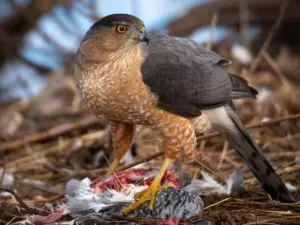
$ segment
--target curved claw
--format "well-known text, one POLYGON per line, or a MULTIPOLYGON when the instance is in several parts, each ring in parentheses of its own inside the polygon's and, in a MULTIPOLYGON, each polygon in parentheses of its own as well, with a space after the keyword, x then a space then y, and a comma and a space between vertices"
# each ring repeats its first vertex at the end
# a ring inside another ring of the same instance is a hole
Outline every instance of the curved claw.
POLYGON ((135 197, 140 196, 140 199, 136 202, 123 209, 122 213, 126 216, 129 212, 133 211, 146 202, 150 200, 149 209, 152 210, 154 206, 155 202, 156 194, 160 189, 159 185, 158 183, 153 181, 149 188, 140 192, 136 193, 135 197))
POLYGON ((166 158, 160 170, 155 178, 152 182, 149 188, 140 192, 135 195, 135 197, 141 197, 138 201, 130 205, 124 209, 122 211, 123 214, 126 215, 132 211, 133 211, 146 202, 150 200, 149 209, 152 210, 154 206, 155 203, 156 193, 160 190, 161 186, 160 188, 161 181, 166 170, 169 164, 172 163, 173 160, 166 158))

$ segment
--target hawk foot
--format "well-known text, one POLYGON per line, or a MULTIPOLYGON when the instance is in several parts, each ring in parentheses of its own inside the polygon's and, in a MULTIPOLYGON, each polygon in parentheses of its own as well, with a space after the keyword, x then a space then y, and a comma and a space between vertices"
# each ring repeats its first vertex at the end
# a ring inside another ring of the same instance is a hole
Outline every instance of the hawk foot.
POLYGON ((142 191, 137 193, 135 196, 136 197, 140 197, 138 201, 130 205, 124 209, 123 209, 122 213, 125 215, 133 211, 146 202, 150 200, 149 209, 152 210, 155 203, 155 200, 156 194, 159 190, 160 189, 159 184, 155 183, 157 182, 152 182, 152 183, 148 189, 142 191))
POLYGON ((135 195, 136 198, 140 197, 140 199, 136 202, 123 209, 122 213, 125 215, 129 214, 132 210, 133 211, 146 202, 150 200, 149 209, 152 210, 154 206, 155 202, 156 194, 161 188, 168 187, 168 185, 164 186, 160 186, 161 182, 162 179, 165 172, 168 167, 173 161, 172 159, 168 158, 166 158, 160 170, 155 178, 152 182, 149 188, 143 191, 139 192, 135 195))
POLYGON ((110 166, 109 170, 107 171, 106 175, 109 176, 113 174, 114 174, 117 169, 120 162, 120 159, 115 158, 113 161, 113 162, 110 166))

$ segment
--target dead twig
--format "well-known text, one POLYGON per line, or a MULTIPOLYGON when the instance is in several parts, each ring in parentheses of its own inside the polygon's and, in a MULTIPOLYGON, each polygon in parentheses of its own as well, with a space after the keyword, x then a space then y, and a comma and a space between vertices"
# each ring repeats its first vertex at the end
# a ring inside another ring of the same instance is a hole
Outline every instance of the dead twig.
POLYGON ((100 19, 101 18, 97 13, 94 8, 86 4, 85 3, 86 8, 90 11, 88 12, 85 11, 85 10, 78 6, 74 5, 73 9, 75 10, 82 15, 89 18, 93 21, 96 21, 100 19))
MULTIPOLYGON (((118 171, 123 171, 140 164, 146 162, 163 155, 165 154, 165 151, 160 151, 156 153, 150 155, 134 161, 131 163, 121 166, 116 170, 118 171)), ((98 171, 102 173, 103 171, 103 169, 96 169, 94 170, 90 170, 89 172, 94 174, 98 172, 98 171)))
POLYGON ((211 50, 213 41, 214 39, 215 34, 215 30, 218 19, 218 14, 219 13, 215 12, 212 17, 210 29, 210 38, 206 46, 207 49, 211 50))
MULTIPOLYGON (((67 139, 62 141, 55 145, 41 151, 32 153, 23 157, 10 162, 6 164, 6 169, 11 172, 16 172, 17 165, 29 163, 29 162, 33 163, 41 163, 46 156, 54 152, 63 151, 73 152, 78 151, 78 150, 83 148, 87 148, 95 143, 96 138, 98 140, 103 140, 104 142, 105 136, 109 135, 108 134, 108 131, 109 130, 105 129, 100 131, 90 133, 77 137, 73 139, 67 139)), ((86 171, 76 171, 75 175, 76 174, 86 173, 86 171)), ((24 167, 21 169, 24 170, 24 167)))
MULTIPOLYGON (((134 162, 121 166, 117 169, 117 171, 121 171, 126 170, 130 168, 140 164, 146 162, 163 155, 166 152, 162 151, 160 151, 156 153, 150 155, 134 161, 134 162)), ((275 124, 288 120, 294 120, 300 118, 300 114, 294 114, 296 115, 292 115, 275 119, 264 122, 261 122, 256 124, 248 125, 247 128, 256 128, 265 126, 275 124)), ((198 137, 198 141, 201 140, 208 139, 214 137, 221 135, 220 134, 216 132, 209 134, 198 137)), ((99 171, 101 173, 103 173, 103 169, 97 169, 93 170, 90 170, 91 173, 95 174, 99 171)), ((224 181, 224 178, 217 174, 218 178, 219 178, 224 181)), ((201 164, 202 166, 204 165, 202 164, 201 164)), ((214 174, 216 174, 215 171, 214 174)))
POLYGON ((217 172, 216 172, 209 166, 205 164, 205 163, 198 160, 194 160, 195 163, 202 167, 207 171, 211 173, 217 177, 220 181, 222 181, 223 184, 226 184, 226 179, 221 173, 217 172))
MULTIPOLYGON (((134 162, 121 166, 116 170, 118 171, 123 171, 140 164, 151 160, 163 155, 164 155, 165 152, 164 151, 160 151, 156 153, 150 155, 134 161, 134 162)), ((296 115, 292 115, 275 119, 264 122, 261 122, 256 124, 248 125, 247 128, 256 128, 265 126, 279 123, 283 121, 290 120, 294 120, 300 118, 300 114, 294 114, 296 115)), ((214 137, 221 135, 220 134, 216 132, 209 134, 198 137, 198 141, 208 139, 214 137)), ((102 169, 96 169, 94 170, 84 171, 84 173, 88 173, 97 174, 98 172, 102 174, 105 171, 102 169)), ((224 180, 225 179, 218 174, 217 176, 222 180, 224 180)))
POLYGON ((285 90, 286 90, 293 101, 295 102, 297 100, 293 97, 295 97, 293 94, 293 87, 289 81, 287 79, 283 73, 281 69, 276 63, 273 59, 269 54, 268 52, 264 52, 263 55, 264 58, 267 62, 272 68, 276 73, 280 80, 286 88, 285 90))
POLYGON ((221 155, 219 164, 218 165, 217 170, 219 171, 222 166, 223 162, 225 158, 226 154, 227 153, 229 144, 228 141, 225 141, 224 143, 223 150, 221 155))
POLYGON ((71 123, 63 124, 52 128, 47 131, 43 132, 39 132, 31 135, 22 139, 20 139, 10 142, 1 144, 0 147, 0 153, 1 151, 12 150, 17 149, 24 146, 26 144, 34 143, 56 137, 74 130, 82 128, 85 128, 97 123, 104 123, 104 121, 102 121, 92 116, 81 119, 80 121, 71 123))
POLYGON ((17 201, 18 201, 21 206, 26 212, 26 213, 31 214, 44 214, 47 212, 43 211, 42 211, 38 209, 29 207, 20 197, 14 190, 9 187, 6 187, 0 186, 0 192, 7 192, 13 195, 17 201))
MULTIPOLYGON (((254 124, 247 125, 246 127, 249 128, 258 128, 270 125, 272 125, 280 123, 284 121, 291 120, 295 120, 300 118, 300 113, 298 114, 296 114, 287 116, 274 119, 269 120, 267 121, 254 124)), ((214 132, 212 133, 197 137, 198 142, 200 140, 210 139, 208 138, 216 137, 220 135, 220 133, 216 132, 214 132)))
POLYGON ((282 5, 280 8, 279 16, 278 16, 277 20, 271 29, 269 34, 263 45, 260 50, 257 56, 253 62, 250 68, 249 73, 252 74, 255 70, 259 64, 263 56, 264 52, 266 52, 274 36, 278 29, 279 29, 284 17, 288 3, 288 0, 284 0, 282 5))
POLYGON ((147 217, 140 218, 136 217, 137 218, 130 217, 118 216, 114 216, 112 217, 118 219, 122 221, 127 221, 136 223, 141 224, 159 224, 159 223, 161 220, 153 218, 147 217))
MULTIPOLYGON (((142 163, 149 161, 165 154, 165 151, 162 150, 162 151, 157 152, 148 156, 142 158, 134 161, 133 162, 119 167, 116 171, 117 172, 126 170, 131 168, 142 163)), ((106 173, 108 171, 105 169, 101 168, 99 169, 95 169, 91 170, 81 171, 76 172, 76 175, 89 174, 94 175, 92 176, 97 176, 97 175, 106 173)))
POLYGON ((242 39, 242 43, 247 49, 248 50, 250 49, 249 36, 248 32, 249 30, 249 17, 248 2, 245 0, 240 0, 239 3, 239 11, 240 27, 240 31, 242 39))
POLYGON ((2 173, 0 179, 0 185, 2 185, 2 183, 3 183, 6 172, 6 167, 4 164, 2 171, 2 173))
POLYGON ((225 199, 224 199, 220 201, 210 205, 204 208, 204 210, 206 210, 217 205, 218 205, 231 199, 232 198, 227 198, 225 199))
POLYGON ((130 168, 140 164, 146 162, 163 155, 166 152, 162 151, 160 151, 158 152, 153 154, 142 158, 134 161, 135 162, 130 163, 120 167, 119 168, 117 171, 122 171, 130 168))

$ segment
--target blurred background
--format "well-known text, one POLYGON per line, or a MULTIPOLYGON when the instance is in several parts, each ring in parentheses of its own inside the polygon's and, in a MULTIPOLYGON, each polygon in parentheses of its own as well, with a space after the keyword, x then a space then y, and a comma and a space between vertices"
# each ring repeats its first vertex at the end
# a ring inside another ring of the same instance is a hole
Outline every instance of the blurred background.
MULTIPOLYGON (((78 96, 73 78, 73 64, 76 51, 82 38, 91 25, 103 16, 114 13, 127 13, 135 15, 143 20, 149 32, 159 32, 193 39, 232 61, 228 70, 247 79, 259 92, 257 101, 243 100, 235 102, 239 115, 245 124, 253 124, 300 113, 300 0, 184 0, 93 0, 0 0, 0 184, 11 185, 19 190, 22 198, 27 199, 33 207, 62 198, 66 181, 73 177, 95 177, 104 172, 108 161, 112 159, 110 134, 106 122, 95 119, 93 115, 88 113, 78 96)), ((290 120, 283 120, 251 132, 273 165, 278 168, 298 166, 300 139, 300 121, 296 119, 290 120)), ((199 117, 194 123, 199 139, 198 147, 205 155, 212 169, 226 177, 228 173, 236 169, 242 170, 246 175, 246 184, 259 187, 253 180, 247 169, 232 149, 228 148, 222 137, 200 138, 213 131, 208 123, 199 117)), ((138 127, 134 146, 124 160, 125 164, 151 153, 161 151, 162 142, 157 132, 145 127, 138 127)), ((292 170, 281 173, 298 188, 299 180, 292 170)), ((201 177, 199 169, 201 165, 186 167, 196 177, 201 177)), ((12 219, 7 213, 2 219, 12 219)), ((8 197, 2 197, 7 202, 11 203, 8 197)))
MULTIPOLYGON (((0 18, 3 23, 3 36, 2 44, 6 50, 2 49, 1 72, 1 77, 0 84, 1 92, 0 99, 19 98, 27 99, 39 93, 45 85, 45 81, 49 74, 59 70, 66 66, 71 64, 73 58, 81 39, 87 30, 95 21, 103 16, 114 13, 128 13, 139 17, 146 23, 148 30, 164 31, 168 31, 168 26, 174 19, 178 18, 194 6, 200 4, 205 1, 194 0, 186 1, 165 1, 155 0, 150 4, 145 0, 133 0, 93 1, 73 1, 69 0, 55 1, 44 1, 46 2, 20 0, 15 1, 3 0, 1 4, 0 18)), ((195 34, 195 39, 202 41, 207 40, 208 32, 204 32, 204 35, 195 34)))
MULTIPOLYGON (((252 48, 257 44, 259 48, 261 43, 255 43, 259 40, 264 40, 264 36, 275 21, 282 1, 268 0, 259 2, 243 0, 239 1, 230 0, 224 1, 189 0, 185 1, 175 0, 153 0, 150 5, 147 0, 114 0, 110 1, 94 0, 79 1, 65 0, 58 1, 52 0, 39 1, 21 0, 3 0, 0 4, 1 35, 0 84, 0 99, 5 100, 13 98, 27 99, 37 95, 45 85, 46 79, 62 69, 72 65, 73 58, 81 39, 87 30, 95 21, 103 16, 114 13, 129 13, 141 18, 145 23, 148 30, 169 33, 176 36, 187 36, 202 44, 210 39, 210 26, 214 13, 216 18, 216 29, 213 38, 214 45, 223 42, 227 42, 229 50, 243 51, 239 47, 245 47, 249 52, 255 54, 258 49, 252 48), (241 10, 246 12, 241 14, 241 10)), ((299 49, 299 34, 297 27, 299 23, 299 2, 291 0, 289 6, 289 10, 285 17, 284 23, 278 33, 278 39, 272 43, 273 52, 277 52, 278 48, 285 47, 290 47, 284 50, 293 53, 299 49)), ((243 63, 250 64, 250 59, 242 58, 243 63)))

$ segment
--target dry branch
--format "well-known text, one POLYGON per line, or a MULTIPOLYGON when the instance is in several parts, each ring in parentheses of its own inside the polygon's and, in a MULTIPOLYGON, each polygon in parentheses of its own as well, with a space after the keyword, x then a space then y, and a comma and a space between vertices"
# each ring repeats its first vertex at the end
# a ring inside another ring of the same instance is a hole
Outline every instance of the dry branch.
POLYGON ((212 48, 213 43, 215 36, 215 31, 218 20, 218 13, 215 12, 213 15, 210 27, 210 38, 206 46, 207 49, 211 50, 212 48))
MULTIPOLYGON (((0 42, 2 47, 0 57, 0 67, 8 60, 16 56, 19 47, 22 43, 25 36, 28 32, 36 28, 39 19, 46 13, 51 10, 51 9, 55 4, 59 3, 59 0, 44 0, 45 1, 32 0, 26 7, 20 8, 15 8, 16 12, 11 15, 1 22, 0 23, 0 34, 1 32, 0 42)), ((62 2, 64 0, 60 0, 62 2)))
MULTIPOLYGON (((240 0, 220 0, 216 1, 211 1, 197 6, 193 8, 189 11, 183 16, 175 20, 168 25, 170 35, 181 36, 187 36, 193 33, 197 29, 201 27, 209 26, 213 13, 217 11, 219 16, 218 24, 233 27, 238 27, 240 24, 240 15, 239 10, 240 4, 240 0)), ((278 11, 282 4, 283 0, 275 0, 271 1, 267 0, 247 0, 247 7, 251 16, 250 15, 248 21, 250 25, 259 24, 265 28, 270 28, 278 16, 278 11)), ((300 6, 298 0, 289 0, 289 5, 284 22, 290 24, 294 23, 294 27, 298 25, 295 24, 300 24, 300 16, 299 12, 300 6)))
MULTIPOLYGON (((144 163, 156 158, 165 154, 165 151, 160 151, 158 152, 157 152, 136 160, 131 163, 118 167, 117 172, 126 170, 131 168, 142 163, 144 163)), ((79 174, 99 174, 97 175, 107 172, 107 170, 105 169, 99 168, 101 169, 96 169, 87 171, 83 171, 79 174)))
POLYGON ((36 133, 27 137, 10 142, 1 144, 0 147, 0 153, 1 151, 12 150, 17 149, 27 144, 28 144, 45 140, 56 137, 74 130, 88 127, 94 124, 101 123, 103 124, 105 122, 98 119, 93 116, 92 116, 81 119, 77 122, 69 123, 60 125, 52 128, 47 131, 43 132, 36 133))
MULTIPOLYGON (((274 119, 273 119, 263 122, 252 124, 245 126, 248 128, 258 128, 270 125, 272 125, 280 123, 284 121, 293 120, 299 119, 300 117, 300 113, 298 114, 296 114, 287 116, 274 119)), ((197 139, 198 141, 208 139, 214 137, 216 137, 220 135, 220 133, 216 132, 214 132, 212 133, 201 136, 200 135, 197 139)))
MULTIPOLYGON (((280 123, 284 121, 291 120, 295 120, 300 118, 300 114, 294 114, 296 115, 292 115, 274 119, 264 122, 253 124, 246 126, 248 128, 257 128, 280 123)), ((165 152, 163 151, 159 151, 159 152, 149 155, 140 159, 136 160, 133 162, 123 166, 120 166, 117 171, 122 171, 130 168, 145 162, 149 161, 158 157, 164 155, 165 152)), ((203 140, 218 136, 220 135, 219 133, 215 132, 210 134, 209 134, 198 137, 197 140, 203 140)), ((103 173, 103 169, 95 169, 97 170, 92 170, 89 172, 97 173, 97 171, 103 173)))
POLYGON ((263 58, 264 52, 267 52, 269 46, 275 34, 278 30, 279 29, 285 15, 288 4, 288 0, 284 0, 280 8, 280 10, 279 15, 268 36, 258 54, 258 55, 253 62, 250 68, 249 73, 252 74, 255 70, 259 64, 262 58, 263 58))
POLYGON ((29 207, 21 198, 14 190, 8 187, 6 187, 0 186, 0 192, 7 192, 13 195, 15 198, 24 209, 27 214, 45 214, 45 211, 44 211, 34 208, 29 207))

